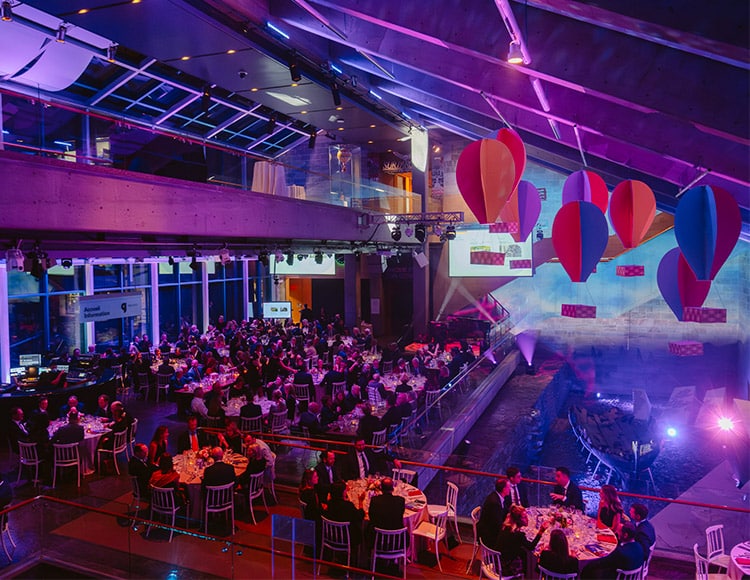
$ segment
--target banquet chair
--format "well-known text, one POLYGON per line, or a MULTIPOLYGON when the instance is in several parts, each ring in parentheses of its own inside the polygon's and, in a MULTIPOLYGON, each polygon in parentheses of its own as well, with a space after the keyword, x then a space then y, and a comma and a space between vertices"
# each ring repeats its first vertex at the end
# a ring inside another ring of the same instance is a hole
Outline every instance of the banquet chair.
POLYGON ((241 420, 240 429, 243 433, 262 433, 262 416, 258 416, 256 417, 240 417, 241 420))
POLYGON ((53 466, 53 480, 52 487, 56 488, 56 480, 58 469, 69 467, 75 467, 77 472, 77 484, 80 488, 81 470, 81 466, 79 448, 79 443, 73 443, 69 444, 53 444, 54 455, 53 466))
POLYGON ((400 425, 400 442, 402 446, 406 445, 408 439, 408 445, 413 447, 414 444, 411 431, 412 425, 411 419, 413 418, 411 414, 402 418, 400 425))
POLYGON ((271 414, 271 433, 276 435, 281 434, 285 434, 289 432, 288 426, 287 411, 279 411, 271 414))
POLYGON ((317 575, 321 573, 321 567, 325 549, 328 548, 332 553, 331 560, 333 563, 336 551, 346 553, 346 566, 349 567, 351 563, 351 548, 349 522, 335 522, 321 515, 322 534, 317 575))
POLYGON ((115 391, 117 399, 123 401, 127 401, 132 395, 133 391, 132 386, 132 382, 126 374, 126 364, 115 365, 113 379, 115 382, 115 391))
POLYGON ((477 506, 472 510, 470 515, 472 523, 473 535, 473 544, 472 555, 467 565, 466 574, 470 572, 472 566, 480 547, 479 544, 479 538, 477 530, 478 522, 481 516, 482 506, 477 506))
POLYGON ((425 397, 426 413, 427 419, 429 422, 430 409, 437 409, 440 417, 440 421, 443 422, 442 405, 442 401, 441 399, 442 391, 425 391, 425 397))
POLYGON ((205 493, 204 516, 204 532, 208 534, 208 522, 209 514, 216 513, 222 513, 229 514, 231 527, 230 528, 230 535, 234 535, 234 495, 233 490, 235 483, 233 482, 228 484, 220 486, 205 486, 205 493))
POLYGON ((723 524, 719 524, 706 528, 707 552, 707 558, 710 564, 717 566, 727 572, 730 559, 730 555, 725 553, 725 549, 723 529, 723 524))
POLYGON ((298 506, 300 511, 300 515, 303 520, 305 517, 305 511, 307 507, 307 503, 298 498, 298 506))
POLYGON ((485 577, 491 580, 509 580, 517 578, 523 578, 523 573, 508 576, 504 576, 502 572, 501 552, 488 548, 480 539, 481 559, 479 578, 480 580, 485 577))
POLYGON ((643 566, 630 570, 617 569, 616 572, 617 573, 616 580, 641 580, 642 576, 643 566))
POLYGON ((709 560, 701 555, 698 550, 698 545, 696 542, 693 547, 696 574, 695 575, 696 580, 719 580, 728 578, 728 576, 724 574, 715 574, 709 573, 709 568, 710 564, 709 560))
POLYGON ((254 514, 253 501, 258 498, 262 498, 266 512, 270 515, 270 514, 265 497, 263 480, 265 476, 265 472, 261 472, 250 475, 248 483, 247 498, 248 505, 251 517, 254 525, 258 525, 254 514))
POLYGON ((377 407, 383 407, 383 401, 377 388, 378 387, 367 387, 367 395, 369 403, 377 407))
POLYGON ((224 427, 224 418, 220 416, 212 416, 208 415, 210 416, 206 416, 205 422, 205 426, 208 428, 220 429, 224 427))
POLYGON ((346 394, 346 381, 341 381, 343 382, 333 382, 332 385, 332 396, 335 398, 338 392, 343 392, 345 396, 346 394))
POLYGON ((134 456, 133 447, 136 442, 136 437, 138 426, 138 418, 133 418, 128 431, 128 449, 126 449, 126 458, 134 456))
POLYGON ((39 483, 39 465, 42 463, 38 456, 37 446, 37 442, 28 442, 18 441, 19 451, 19 468, 17 482, 17 484, 20 480, 23 468, 24 467, 34 468, 34 475, 32 482, 36 487, 39 483))
POLYGON ((275 479, 276 475, 275 470, 275 463, 277 455, 275 453, 271 452, 273 459, 271 463, 267 464, 266 468, 264 472, 264 484, 270 491, 275 503, 278 504, 278 500, 275 489, 275 479))
POLYGON ((371 445, 374 447, 373 452, 378 453, 382 453, 387 439, 387 429, 382 430, 373 432, 371 445))
MULTIPOLYGON (((162 516, 168 516, 170 519, 169 542, 172 541, 176 519, 177 512, 184 507, 185 509, 185 517, 187 517, 187 506, 177 506, 175 501, 174 488, 161 488, 152 486, 151 491, 150 514, 149 519, 155 521, 155 515, 162 516)), ((149 523, 146 534, 147 538, 150 533, 152 524, 149 523)))
POLYGON ((117 455, 124 452, 127 458, 128 434, 128 430, 118 432, 113 435, 113 449, 101 448, 97 449, 96 457, 99 471, 101 473, 102 460, 101 457, 102 454, 111 454, 117 476, 120 474, 119 467, 117 459, 117 455))
POLYGON ((137 378, 139 389, 143 393, 144 397, 143 401, 148 401, 150 396, 151 382, 150 384, 151 372, 137 372, 137 378))
POLYGON ((160 398, 160 394, 163 390, 164 395, 164 399, 165 403, 167 400, 172 374, 162 373, 161 372, 157 374, 156 393, 156 402, 158 405, 160 398))
POLYGON ((382 362, 380 366, 381 373, 381 376, 388 374, 392 372, 393 372, 393 364, 392 360, 387 362, 382 362))
POLYGON ((649 547, 648 555, 646 555, 646 559, 643 565, 642 579, 645 580, 648 576, 649 571, 649 567, 655 551, 655 543, 649 547))
POLYGON ((292 385, 293 389, 294 397, 298 404, 302 401, 310 401, 310 392, 308 384, 299 384, 295 383, 292 385))
POLYGON ((447 482, 446 501, 445 505, 428 504, 427 508, 430 519, 437 517, 440 513, 445 512, 447 513, 447 517, 452 519, 454 526, 458 542, 462 543, 458 526, 456 508, 459 489, 455 484, 449 481, 447 482))
POLYGON ((412 536, 417 537, 423 537, 434 542, 435 554, 440 572, 442 572, 442 568, 440 560, 439 547, 440 540, 445 542, 446 550, 449 550, 446 534, 446 528, 448 513, 447 509, 441 513, 434 516, 433 521, 421 521, 412 532, 412 536))
MULTIPOLYGON (((8 515, 7 513, 0 516, 0 539, 4 550, 9 561, 12 562, 12 558, 8 549, 6 542, 6 536, 15 550, 16 544, 11 534, 8 519, 8 515)), ((11 507, 9 503, 1 508, 2 511, 8 510, 11 507)))
POLYGON ((563 573, 553 572, 539 565, 539 580, 575 580, 578 576, 578 572, 568 573, 563 573))
POLYGON ((375 540, 372 555, 372 560, 371 569, 373 573, 372 579, 374 580, 375 576, 375 569, 377 560, 381 559, 398 563, 399 561, 403 561, 403 578, 406 579, 407 557, 407 527, 396 530, 386 530, 375 527, 375 540))
POLYGON ((400 481, 414 486, 414 481, 417 475, 416 471, 407 469, 400 468, 393 468, 392 473, 392 479, 400 481))
POLYGON ((135 507, 135 512, 134 517, 138 518, 141 507, 141 503, 144 498, 143 492, 141 489, 138 477, 136 476, 128 476, 131 482, 132 496, 131 501, 128 506, 129 513, 135 507))

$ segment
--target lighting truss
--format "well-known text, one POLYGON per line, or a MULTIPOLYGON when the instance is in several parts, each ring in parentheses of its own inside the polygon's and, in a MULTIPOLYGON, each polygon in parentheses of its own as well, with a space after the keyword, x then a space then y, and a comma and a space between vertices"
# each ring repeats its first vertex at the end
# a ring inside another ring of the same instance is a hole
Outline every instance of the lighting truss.
POLYGON ((464 219, 464 212, 430 212, 426 213, 394 214, 364 214, 363 225, 369 226, 373 225, 384 224, 400 225, 403 224, 422 224, 427 225, 454 224, 452 225, 463 223, 464 219))

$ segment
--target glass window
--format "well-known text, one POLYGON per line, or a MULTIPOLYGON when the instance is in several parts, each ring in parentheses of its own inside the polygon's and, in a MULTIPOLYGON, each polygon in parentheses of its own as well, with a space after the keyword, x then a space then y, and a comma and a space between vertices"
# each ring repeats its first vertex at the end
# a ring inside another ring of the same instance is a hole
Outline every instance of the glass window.
POLYGON ((11 270, 8 273, 8 290, 9 296, 31 295, 41 293, 41 281, 28 273, 11 270))
POLYGON ((72 266, 66 267, 58 265, 48 268, 47 275, 48 292, 85 292, 85 268, 82 266, 72 266))
POLYGON ((9 323, 11 367, 18 366, 19 354, 41 354, 47 352, 45 341, 44 316, 44 304, 39 296, 29 297, 9 300, 9 323))
POLYGON ((93 265, 94 281, 94 289, 113 288, 118 288, 122 287, 121 275, 122 273, 122 265, 118 264, 114 264, 110 265, 93 265))

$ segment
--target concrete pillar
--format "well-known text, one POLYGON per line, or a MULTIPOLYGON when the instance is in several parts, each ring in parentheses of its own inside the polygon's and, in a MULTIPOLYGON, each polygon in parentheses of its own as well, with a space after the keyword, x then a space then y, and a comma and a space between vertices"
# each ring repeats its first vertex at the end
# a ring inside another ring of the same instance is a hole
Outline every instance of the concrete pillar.
MULTIPOLYGON (((413 260, 413 330, 415 338, 418 333, 427 333, 429 321, 429 253, 426 244, 422 251, 426 265, 422 267, 417 259, 413 260)), ((411 148, 413 192, 421 195, 421 212, 425 213, 427 209, 427 198, 430 192, 429 174, 427 161, 429 157, 430 145, 428 130, 412 130, 411 148)))
POLYGON ((344 319, 347 327, 352 327, 358 323, 358 313, 362 311, 359 309, 360 300, 359 285, 358 283, 360 278, 359 271, 360 261, 352 254, 345 255, 344 288, 345 299, 344 302, 344 319))

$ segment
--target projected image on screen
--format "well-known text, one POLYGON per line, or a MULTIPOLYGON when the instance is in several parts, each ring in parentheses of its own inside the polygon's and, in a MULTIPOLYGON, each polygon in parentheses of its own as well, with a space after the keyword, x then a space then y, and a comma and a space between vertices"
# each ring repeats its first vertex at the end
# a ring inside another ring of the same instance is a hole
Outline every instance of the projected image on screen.
POLYGON ((459 229, 456 238, 449 242, 449 277, 463 277, 532 276, 532 241, 531 236, 524 242, 516 242, 510 233, 491 233, 488 225, 459 229))
POLYGON ((291 306, 291 302, 286 301, 282 302, 267 302, 263 303, 263 319, 282 319, 291 318, 292 314, 291 306))

